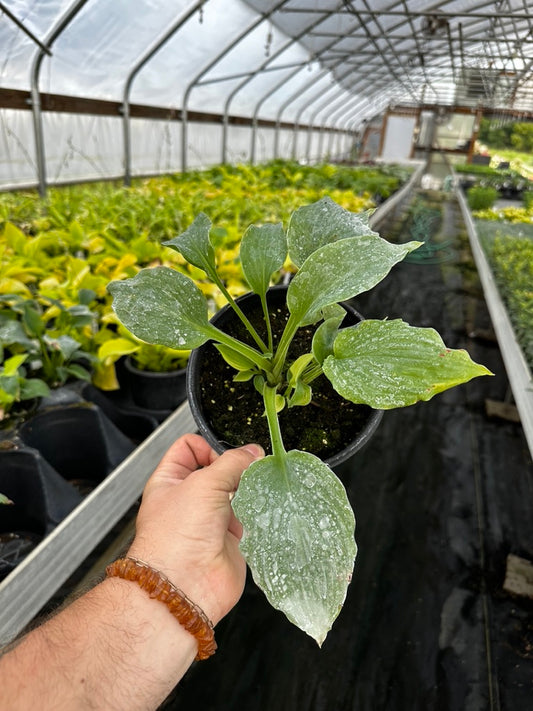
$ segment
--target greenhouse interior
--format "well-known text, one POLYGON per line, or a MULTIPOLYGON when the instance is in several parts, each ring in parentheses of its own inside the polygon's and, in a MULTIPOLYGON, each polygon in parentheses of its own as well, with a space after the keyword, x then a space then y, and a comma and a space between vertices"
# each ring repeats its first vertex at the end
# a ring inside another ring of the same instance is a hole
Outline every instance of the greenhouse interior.
POLYGON ((533 706, 533 2, 526 0, 374 0, 0 0, 0 673, 2 709, 195 709, 202 711, 519 711, 533 706))

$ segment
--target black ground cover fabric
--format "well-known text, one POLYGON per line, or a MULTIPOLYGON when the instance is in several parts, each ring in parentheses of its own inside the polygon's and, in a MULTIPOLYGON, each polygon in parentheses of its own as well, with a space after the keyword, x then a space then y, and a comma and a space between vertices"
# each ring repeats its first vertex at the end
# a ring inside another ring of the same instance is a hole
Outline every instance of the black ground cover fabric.
MULTIPOLYGON (((449 347, 466 347, 474 359, 494 370, 494 378, 481 378, 415 406, 386 413, 370 444, 337 470, 346 487, 356 515, 359 552, 346 603, 321 649, 271 607, 249 578, 242 600, 216 629, 219 651, 211 660, 195 664, 161 708, 220 711, 521 711, 533 707, 533 602, 511 597, 502 590, 507 554, 513 553, 533 560, 532 464, 521 426, 485 416, 484 398, 502 400, 508 395, 508 382, 497 344, 486 337, 491 325, 482 294, 468 261, 468 246, 457 237, 453 245, 454 258, 441 264, 401 263, 377 289, 356 299, 355 306, 367 317, 400 317, 414 325, 436 327, 449 347)), ((448 235, 460 233, 460 221, 454 199, 445 198, 444 229, 448 235)))

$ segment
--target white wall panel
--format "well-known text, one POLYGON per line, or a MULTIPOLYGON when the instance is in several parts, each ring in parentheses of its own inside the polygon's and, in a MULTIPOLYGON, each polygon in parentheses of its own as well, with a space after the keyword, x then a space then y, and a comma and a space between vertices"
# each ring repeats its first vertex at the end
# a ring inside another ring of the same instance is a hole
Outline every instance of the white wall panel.
POLYGON ((32 116, 29 111, 0 110, 0 188, 36 182, 36 172, 32 116))
POLYGON ((223 126, 203 123, 189 124, 188 137, 188 166, 191 168, 203 168, 221 163, 222 127, 223 126))
POLYGON ((380 157, 386 160, 397 160, 408 159, 410 156, 413 137, 413 133, 416 123, 416 117, 396 116, 389 116, 386 125, 385 139, 380 157))
POLYGON ((43 115, 43 126, 47 172, 47 178, 49 183, 100 178, 119 175, 123 170, 122 153, 123 149, 122 124, 121 118, 65 114, 46 112, 43 115))

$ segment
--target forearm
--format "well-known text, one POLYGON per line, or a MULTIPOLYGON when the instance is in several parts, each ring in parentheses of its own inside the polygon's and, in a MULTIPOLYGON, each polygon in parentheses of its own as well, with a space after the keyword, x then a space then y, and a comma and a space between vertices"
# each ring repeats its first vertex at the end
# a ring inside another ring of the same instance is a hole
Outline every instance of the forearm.
POLYGON ((197 641, 177 623, 164 604, 152 599, 134 582, 114 578, 106 580, 25 638, 17 647, 0 659, 0 674, 3 704, 12 711, 38 708, 44 711, 75 711, 88 708, 109 711, 144 711, 157 708, 190 666, 197 652, 197 641))

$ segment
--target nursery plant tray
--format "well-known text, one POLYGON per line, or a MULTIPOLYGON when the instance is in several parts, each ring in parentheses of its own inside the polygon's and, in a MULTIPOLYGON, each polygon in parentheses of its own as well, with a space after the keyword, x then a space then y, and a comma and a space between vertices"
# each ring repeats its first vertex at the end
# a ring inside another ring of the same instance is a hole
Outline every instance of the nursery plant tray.
POLYGON ((166 450, 176 438, 188 432, 195 431, 195 426, 186 401, 177 409, 97 486, 0 584, 0 646, 8 643, 20 633, 125 514, 140 496, 146 482, 166 450))
POLYGON ((533 378, 522 350, 516 338, 512 324, 504 304, 501 298, 490 266, 479 239, 476 228, 463 193, 458 190, 458 198, 483 290, 510 384, 530 451, 533 457, 533 378))

